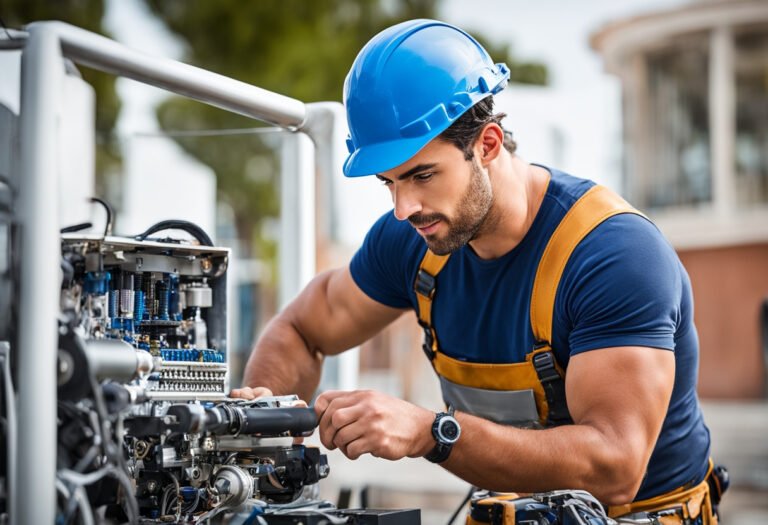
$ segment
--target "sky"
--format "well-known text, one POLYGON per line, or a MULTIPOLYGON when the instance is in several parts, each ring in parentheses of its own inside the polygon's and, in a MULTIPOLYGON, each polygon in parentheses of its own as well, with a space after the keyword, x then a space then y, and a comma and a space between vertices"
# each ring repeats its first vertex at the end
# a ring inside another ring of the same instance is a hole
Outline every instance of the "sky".
MULTIPOLYGON (((536 2, 524 2, 520 0, 443 0, 439 17, 470 32, 482 32, 486 38, 511 46, 513 55, 521 60, 542 62, 549 68, 550 84, 546 89, 511 86, 498 106, 509 114, 506 124, 515 134, 520 144, 520 155, 527 160, 554 166, 578 176, 589 178, 619 189, 621 157, 620 122, 620 88, 618 79, 604 72, 599 55, 588 47, 589 35, 607 22, 629 16, 673 8, 689 2, 684 0, 587 0, 576 2, 561 0, 540 0, 536 2), (555 135, 565 144, 559 154, 552 143, 555 135)), ((171 58, 183 59, 184 48, 149 12, 141 0, 107 0, 106 26, 118 41, 143 51, 171 58)), ((371 222, 389 208, 388 195, 369 181, 354 181, 341 195, 341 240, 353 245, 361 240, 371 222)), ((126 137, 159 130, 153 107, 165 96, 163 91, 120 78, 117 89, 124 101, 117 132, 126 137)))

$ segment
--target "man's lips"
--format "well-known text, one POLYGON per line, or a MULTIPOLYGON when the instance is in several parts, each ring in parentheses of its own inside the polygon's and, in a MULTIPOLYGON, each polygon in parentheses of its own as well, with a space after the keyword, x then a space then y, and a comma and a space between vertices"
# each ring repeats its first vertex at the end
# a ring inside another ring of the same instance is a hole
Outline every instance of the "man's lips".
POLYGON ((428 235, 434 233, 436 230, 438 226, 441 221, 439 220, 438 220, 425 226, 418 226, 416 227, 419 232, 424 235, 428 235))

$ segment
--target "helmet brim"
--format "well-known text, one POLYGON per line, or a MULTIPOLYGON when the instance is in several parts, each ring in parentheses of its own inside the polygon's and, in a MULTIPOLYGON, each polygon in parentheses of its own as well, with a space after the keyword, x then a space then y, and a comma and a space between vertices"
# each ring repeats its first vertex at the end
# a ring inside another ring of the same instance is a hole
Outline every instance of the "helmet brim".
POLYGON ((369 145, 359 148, 346 159, 343 168, 344 176, 349 177, 358 177, 372 175, 388 171, 405 163, 415 155, 444 130, 440 129, 431 132, 424 136, 409 138, 401 138, 397 140, 369 145))

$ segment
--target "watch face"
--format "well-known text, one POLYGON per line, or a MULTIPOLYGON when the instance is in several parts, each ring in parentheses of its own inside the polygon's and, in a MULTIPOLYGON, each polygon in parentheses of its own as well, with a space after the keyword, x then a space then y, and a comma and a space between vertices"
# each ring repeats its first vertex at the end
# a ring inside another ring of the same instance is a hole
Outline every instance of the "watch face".
POLYGON ((460 427, 457 421, 452 417, 448 416, 441 419, 438 430, 441 440, 448 443, 452 443, 456 442, 460 434, 460 427))

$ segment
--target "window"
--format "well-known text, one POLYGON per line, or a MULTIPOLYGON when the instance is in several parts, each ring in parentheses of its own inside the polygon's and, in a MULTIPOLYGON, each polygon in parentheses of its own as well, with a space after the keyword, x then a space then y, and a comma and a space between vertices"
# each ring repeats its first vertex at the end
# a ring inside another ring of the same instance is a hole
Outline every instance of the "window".
POLYGON ((648 167, 648 175, 639 189, 638 205, 649 210, 706 204, 712 200, 712 181, 710 161, 710 144, 708 98, 708 34, 698 34, 679 38, 667 49, 647 54, 648 87, 649 101, 647 149, 651 157, 644 162, 648 167))
POLYGON ((736 34, 734 40, 736 92, 736 126, 735 149, 736 197, 737 204, 741 206, 763 205, 768 203, 768 24, 744 29, 736 34))

